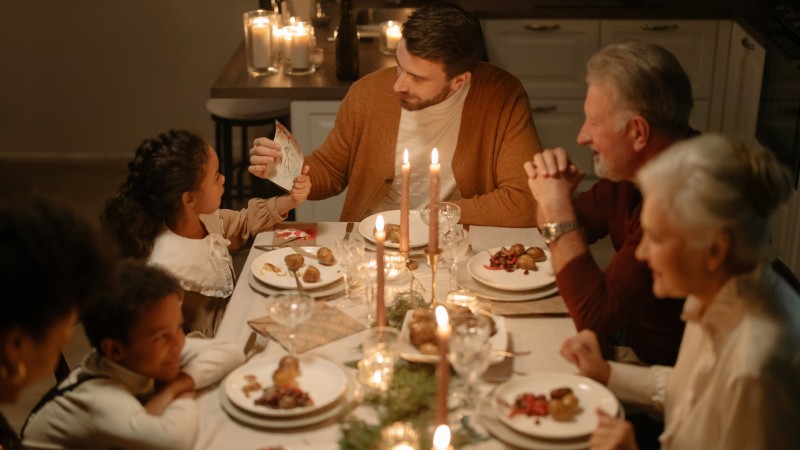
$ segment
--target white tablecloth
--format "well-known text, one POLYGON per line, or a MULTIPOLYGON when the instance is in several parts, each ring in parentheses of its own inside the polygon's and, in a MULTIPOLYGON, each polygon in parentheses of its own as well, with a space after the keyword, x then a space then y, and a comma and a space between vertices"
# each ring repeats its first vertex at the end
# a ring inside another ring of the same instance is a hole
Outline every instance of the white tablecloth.
MULTIPOLYGON (((336 425, 311 430, 280 432, 258 430, 241 425, 230 418, 220 406, 218 387, 203 392, 197 397, 200 410, 200 430, 195 445, 196 449, 255 449, 281 445, 287 450, 311 450, 336 449, 340 433, 336 425)), ((558 350, 565 338, 576 333, 572 320, 565 317, 505 317, 507 329, 511 333, 516 351, 531 350, 531 355, 514 358, 514 370, 523 373, 546 372, 560 372, 575 373, 576 369, 559 355, 558 350)), ((264 252, 254 249, 250 252, 216 337, 244 346, 252 330, 247 324, 248 320, 266 315, 265 298, 250 287, 247 279, 252 261, 264 252)), ((471 226, 469 236, 470 243, 475 251, 518 242, 545 244, 536 229, 519 229, 471 226)), ((360 344, 364 333, 359 333, 312 350, 339 362, 357 359, 352 350, 360 344)), ((346 223, 319 223, 316 245, 332 247, 335 239, 344 236, 346 223)), ((437 299, 443 303, 450 285, 446 269, 437 272, 437 299)), ((366 311, 363 305, 342 310, 366 324, 366 311)), ((264 352, 256 357, 285 354, 284 348, 271 341, 264 352)), ((417 277, 430 290, 430 272, 422 261, 417 277)), ((496 440, 491 440, 474 447, 482 449, 502 449, 507 447, 496 440)), ((265 232, 256 237, 255 244, 268 245, 272 244, 272 232, 265 232)), ((353 232, 358 233, 358 226, 353 232)))

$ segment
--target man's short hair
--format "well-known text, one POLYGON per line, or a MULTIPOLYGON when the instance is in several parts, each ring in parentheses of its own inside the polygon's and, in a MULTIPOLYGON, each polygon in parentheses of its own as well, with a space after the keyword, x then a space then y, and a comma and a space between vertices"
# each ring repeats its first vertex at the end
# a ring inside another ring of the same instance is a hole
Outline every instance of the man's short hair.
POLYGON ((125 259, 119 263, 112 281, 112 286, 107 293, 83 312, 82 319, 87 337, 93 347, 99 349, 102 340, 108 338, 127 344, 132 330, 143 318, 141 312, 169 295, 179 295, 182 299, 183 292, 177 280, 163 269, 148 265, 144 260, 125 259))
POLYGON ((414 55, 424 59, 443 63, 448 79, 468 71, 473 71, 481 60, 483 49, 483 37, 479 20, 472 14, 466 11, 459 5, 449 2, 438 2, 421 7, 411 14, 403 26, 403 37, 409 52, 414 55))
POLYGON ((602 49, 592 56, 587 64, 587 83, 610 83, 617 93, 617 106, 631 111, 644 117, 653 128, 675 136, 685 136, 689 129, 689 117, 694 104, 691 85, 687 75, 673 54, 656 44, 639 42, 624 42, 612 44, 602 49))

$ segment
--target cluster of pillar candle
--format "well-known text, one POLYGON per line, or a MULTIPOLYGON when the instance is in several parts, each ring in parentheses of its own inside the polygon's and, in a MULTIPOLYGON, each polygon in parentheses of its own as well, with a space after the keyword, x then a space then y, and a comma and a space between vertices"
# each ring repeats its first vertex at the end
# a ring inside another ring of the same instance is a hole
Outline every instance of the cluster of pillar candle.
POLYGON ((263 9, 245 13, 244 20, 247 54, 248 68, 249 72, 255 75, 265 75, 276 72, 280 64, 285 64, 288 73, 300 74, 312 72, 314 68, 316 45, 313 28, 310 23, 294 17, 289 18, 288 23, 284 23, 279 16, 263 9))

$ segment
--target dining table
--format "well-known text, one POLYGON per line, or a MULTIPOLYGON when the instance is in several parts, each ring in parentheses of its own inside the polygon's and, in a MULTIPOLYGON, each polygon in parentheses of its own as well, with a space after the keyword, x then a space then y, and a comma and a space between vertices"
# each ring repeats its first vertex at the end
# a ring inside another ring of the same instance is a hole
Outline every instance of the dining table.
MULTIPOLYGON (((256 449, 279 448, 286 450, 318 450, 339 448, 337 442, 342 435, 340 423, 336 420, 295 430, 272 429, 249 426, 231 418, 222 405, 223 382, 198 393, 199 431, 194 445, 194 449, 256 449)), ((577 374, 576 368, 559 354, 560 347, 565 339, 576 333, 576 328, 565 312, 560 313, 509 315, 504 317, 506 330, 513 341, 513 351, 526 354, 513 357, 509 375, 512 379, 526 375, 546 372, 569 375, 577 374)), ((267 296, 253 288, 248 280, 253 262, 266 252, 255 247, 273 245, 274 231, 265 231, 256 236, 215 337, 245 347, 253 332, 247 321, 266 316, 267 296)), ((518 242, 547 248, 537 228, 510 228, 474 226, 469 227, 468 237, 471 254, 518 242)), ((328 343, 308 351, 340 364, 359 358, 359 346, 368 332, 365 330, 328 343)), ((334 242, 345 235, 347 223, 323 222, 316 224, 316 245, 334 248, 334 242)), ((425 289, 424 296, 430 300, 433 275, 423 256, 416 255, 419 267, 413 271, 414 276, 425 289)), ((339 300, 333 299, 328 303, 366 326, 374 325, 368 320, 365 303, 350 307, 336 306, 339 300)), ((450 287, 448 270, 440 267, 435 273, 436 301, 443 303, 450 287)), ((274 358, 288 352, 275 341, 269 340, 262 352, 253 356, 251 362, 263 358, 274 358)), ((487 433, 488 439, 465 448, 486 449, 518 448, 487 433)), ((560 296, 556 292, 547 300, 558 301, 560 296)), ((391 295, 387 295, 386 304, 392 304, 391 295)), ((387 292, 391 291, 393 285, 387 282, 387 292)), ((353 374, 355 369, 345 368, 353 374)))

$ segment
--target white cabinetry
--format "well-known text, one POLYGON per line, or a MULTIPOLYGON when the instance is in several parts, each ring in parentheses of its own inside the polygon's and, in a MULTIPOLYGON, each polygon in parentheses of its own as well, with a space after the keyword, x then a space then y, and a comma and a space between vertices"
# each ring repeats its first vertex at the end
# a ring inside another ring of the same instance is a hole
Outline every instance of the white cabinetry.
MULTIPOLYGON (((306 155, 310 154, 313 150, 321 146, 334 126, 337 111, 341 102, 337 101, 293 101, 290 108, 292 133, 297 140, 306 155)), ((328 199, 317 201, 308 201, 300 205, 296 211, 296 220, 306 222, 339 221, 346 190, 337 196, 328 199)))
POLYGON ((563 147, 577 166, 593 179, 593 168, 591 152, 576 143, 576 138, 583 120, 583 99, 586 91, 585 76, 585 63, 599 47, 600 20, 532 20, 485 20, 483 24, 488 56, 490 61, 516 75, 522 82, 529 96, 536 128, 544 148, 563 147))
POLYGON ((765 49, 743 30, 738 24, 734 23, 731 33, 730 48, 730 56, 728 66, 722 117, 722 130, 725 134, 738 137, 745 145, 752 146, 756 144, 755 136, 763 71, 765 59, 765 49))

